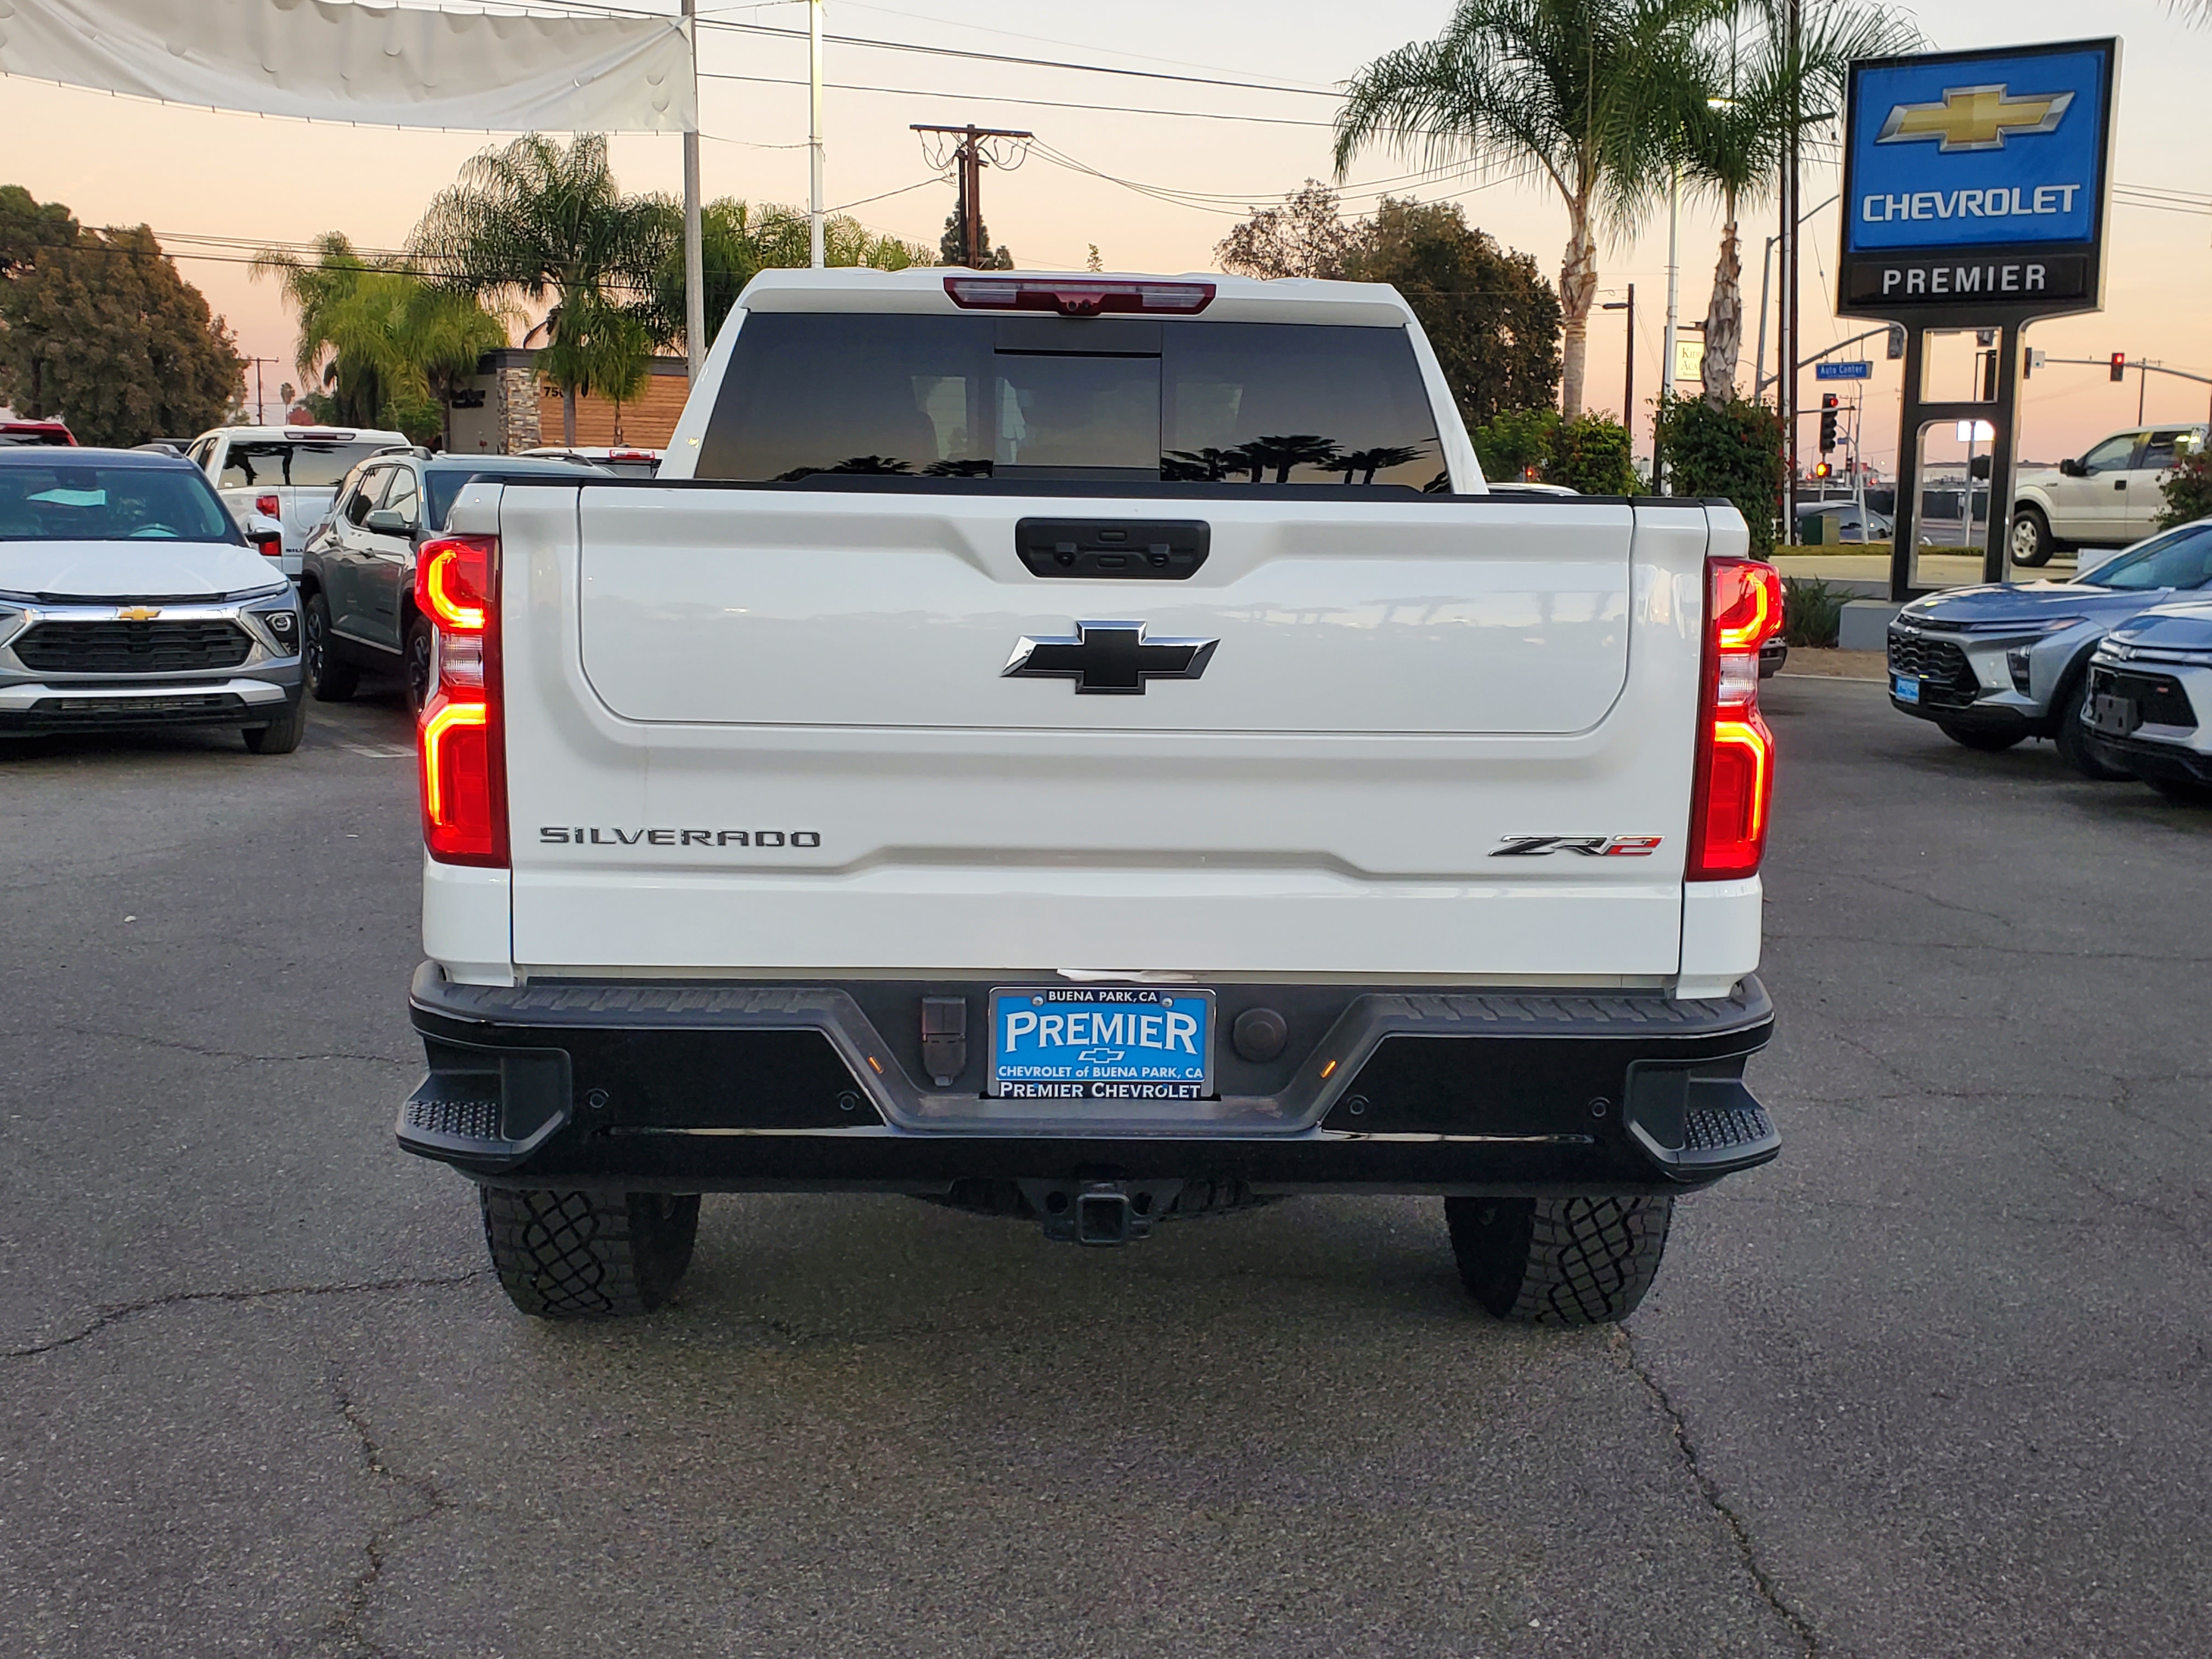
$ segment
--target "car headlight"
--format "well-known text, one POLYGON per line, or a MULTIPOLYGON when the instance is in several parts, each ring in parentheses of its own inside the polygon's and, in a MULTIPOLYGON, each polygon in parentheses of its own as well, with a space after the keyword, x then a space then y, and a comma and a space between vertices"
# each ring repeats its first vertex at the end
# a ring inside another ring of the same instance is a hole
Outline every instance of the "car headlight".
POLYGON ((2022 647, 2008 647, 2005 653, 2006 665, 2014 690, 2023 696, 2030 692, 2031 675, 2030 653, 2028 648, 2022 647))
POLYGON ((301 633, 298 613, 295 608, 288 604, 281 607, 256 610, 249 613, 267 632, 283 654, 292 654, 297 651, 301 633))

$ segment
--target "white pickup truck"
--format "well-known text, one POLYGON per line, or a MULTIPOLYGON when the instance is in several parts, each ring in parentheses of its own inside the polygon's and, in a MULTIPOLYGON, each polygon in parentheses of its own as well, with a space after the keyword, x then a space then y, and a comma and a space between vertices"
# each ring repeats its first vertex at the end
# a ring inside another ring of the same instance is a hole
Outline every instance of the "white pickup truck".
POLYGON ((1620 1318, 1652 1281, 1676 1196, 1775 1156, 1779 1136, 1741 1078, 1773 1019, 1756 970, 1772 742, 1758 710, 1758 652, 1778 623, 1778 584, 1725 502, 1570 497, 1487 489, 1432 352, 1395 290, 1319 282, 950 273, 763 272, 720 334, 657 479, 472 483, 417 564, 416 606, 437 627, 437 689, 422 714, 425 954, 410 995, 429 1070, 399 1113, 400 1143, 477 1182, 494 1265, 517 1306, 548 1318, 640 1312, 665 1298, 689 1262, 702 1192, 870 1189, 1037 1220, 1055 1238, 1118 1244, 1169 1220, 1310 1192, 1440 1194, 1468 1286, 1498 1316, 1568 1324, 1620 1318))
POLYGON ((2053 553, 2086 547, 2120 547, 2139 541, 2158 529, 2165 507, 2163 485, 2176 463, 2203 449, 2208 428, 2181 424, 2136 428, 2111 434, 2075 459, 2067 459, 2052 468, 2021 468, 2014 480, 2009 548, 2014 564, 2037 568, 2047 563, 2053 553))
POLYGON ((301 574, 304 544, 308 536, 331 515, 337 487, 358 463, 383 450, 408 447, 410 441, 398 431, 303 427, 234 427, 213 429, 193 441, 185 455, 206 472, 241 527, 253 516, 276 520, 283 526, 283 572, 295 580, 301 574))

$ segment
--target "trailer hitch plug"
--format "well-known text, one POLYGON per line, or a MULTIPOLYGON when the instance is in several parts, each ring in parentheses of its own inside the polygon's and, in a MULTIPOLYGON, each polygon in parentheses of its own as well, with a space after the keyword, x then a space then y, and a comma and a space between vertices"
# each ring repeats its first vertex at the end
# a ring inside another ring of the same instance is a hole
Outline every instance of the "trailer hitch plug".
POLYGON ((1118 1181, 1112 1180, 1048 1181, 1022 1180, 1017 1183, 1049 1239, 1101 1248, 1129 1243, 1148 1237, 1155 1223, 1171 1210, 1184 1183, 1182 1180, 1118 1181))

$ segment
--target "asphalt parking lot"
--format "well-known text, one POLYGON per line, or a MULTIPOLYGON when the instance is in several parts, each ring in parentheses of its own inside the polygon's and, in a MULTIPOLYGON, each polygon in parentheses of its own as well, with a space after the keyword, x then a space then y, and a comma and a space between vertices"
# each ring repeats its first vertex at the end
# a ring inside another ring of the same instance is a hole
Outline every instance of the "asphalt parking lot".
POLYGON ((416 954, 417 842, 404 717, 392 699, 319 709, 299 754, 252 757, 228 736, 0 744, 0 1651, 12 1656, 1103 1655, 2168 1656, 2202 1650, 2212 1619, 2212 817, 2065 773, 2048 744, 1979 756, 1892 713, 1875 684, 1790 678, 1769 684, 1784 757, 1769 881, 1767 974, 1784 1024, 1752 1076, 1789 1137, 1782 1161, 1684 1205, 1657 1291, 1622 1332, 1540 1334, 1487 1322, 1462 1298, 1435 1201, 1306 1199, 1100 1253, 1048 1245, 1031 1230, 890 1198, 710 1198, 693 1273, 672 1310, 626 1327, 548 1328, 513 1313, 489 1278, 464 1184, 392 1149, 392 1119, 419 1065, 403 1004, 416 954))

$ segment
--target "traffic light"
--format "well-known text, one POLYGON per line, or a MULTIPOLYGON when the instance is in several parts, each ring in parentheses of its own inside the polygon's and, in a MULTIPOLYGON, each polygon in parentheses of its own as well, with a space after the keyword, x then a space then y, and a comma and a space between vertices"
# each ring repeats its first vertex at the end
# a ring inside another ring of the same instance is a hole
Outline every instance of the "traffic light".
POLYGON ((1836 393, 1825 393, 1822 398, 1819 447, 1823 454, 1837 447, 1839 399, 1836 393))
POLYGON ((2116 383, 2124 381, 2125 361, 2124 353, 2116 352, 2112 354, 2110 361, 2110 380, 2116 383))
POLYGON ((1810 471, 1810 477, 1816 481, 1825 481, 1832 476, 1832 468, 1830 463, 1824 460, 1814 465, 1810 471))

